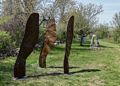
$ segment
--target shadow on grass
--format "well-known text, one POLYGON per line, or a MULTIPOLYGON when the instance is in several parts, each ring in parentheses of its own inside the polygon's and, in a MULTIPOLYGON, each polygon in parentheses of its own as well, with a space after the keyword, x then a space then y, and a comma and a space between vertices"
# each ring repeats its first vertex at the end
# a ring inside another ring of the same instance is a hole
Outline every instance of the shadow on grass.
POLYGON ((27 76, 27 78, 37 78, 47 76, 52 76, 65 75, 71 75, 79 73, 92 72, 97 72, 102 70, 96 69, 83 69, 79 71, 77 71, 69 72, 69 74, 59 73, 53 72, 55 73, 47 73, 39 75, 27 76))
MULTIPOLYGON (((59 68, 63 69, 63 67, 61 66, 51 66, 46 68, 59 68)), ((77 68, 81 68, 79 67, 77 67, 71 66, 73 67, 69 67, 69 69, 77 68)))
POLYGON ((83 69, 79 71, 70 72, 69 74, 81 73, 88 72, 97 72, 102 70, 96 69, 83 69))
POLYGON ((100 47, 105 48, 115 48, 113 47, 101 45, 100 46, 100 47))
POLYGON ((84 47, 90 47, 90 44, 86 44, 84 45, 82 46, 84 47))
POLYGON ((90 49, 91 48, 86 48, 82 47, 84 48, 79 47, 77 48, 73 48, 70 50, 77 51, 89 51, 90 49))

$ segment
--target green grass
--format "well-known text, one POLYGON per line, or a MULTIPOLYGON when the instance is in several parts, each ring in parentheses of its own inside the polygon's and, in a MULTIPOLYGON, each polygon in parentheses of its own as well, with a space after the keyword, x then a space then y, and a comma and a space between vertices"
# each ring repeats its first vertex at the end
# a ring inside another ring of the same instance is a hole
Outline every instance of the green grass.
POLYGON ((39 68, 38 63, 39 55, 39 51, 36 51, 34 52, 28 57, 26 67, 26 75, 30 77, 24 80, 15 80, 17 81, 12 80, 13 74, 13 68, 15 61, 16 57, 12 57, 2 60, 0 60, 0 86, 120 86, 120 49, 118 45, 102 41, 100 42, 102 46, 100 49, 96 50, 90 50, 89 46, 87 45, 83 47, 80 47, 78 42, 74 42, 72 46, 71 53, 69 58, 70 68, 70 73, 69 75, 65 74, 63 74, 63 65, 64 49, 64 45, 60 45, 55 48, 51 51, 47 57, 47 68, 39 68))

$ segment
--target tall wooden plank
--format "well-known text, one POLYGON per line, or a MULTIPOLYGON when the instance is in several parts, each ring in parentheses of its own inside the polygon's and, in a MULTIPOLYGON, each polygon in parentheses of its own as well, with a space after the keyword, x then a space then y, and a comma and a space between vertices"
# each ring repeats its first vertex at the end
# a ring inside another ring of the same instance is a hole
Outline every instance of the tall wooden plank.
POLYGON ((72 42, 73 36, 74 22, 74 16, 71 16, 68 22, 67 30, 66 43, 65 53, 64 60, 64 73, 67 74, 69 73, 69 60, 68 62, 70 53, 72 42))
POLYGON ((34 47, 37 42, 38 38, 39 30, 39 14, 37 13, 32 13, 28 19, 26 26, 24 37, 22 41, 22 42, 19 53, 16 60, 14 67, 14 77, 17 78, 21 78, 25 76, 25 73, 26 69, 25 71, 26 61, 27 57, 30 55, 33 50, 34 47))

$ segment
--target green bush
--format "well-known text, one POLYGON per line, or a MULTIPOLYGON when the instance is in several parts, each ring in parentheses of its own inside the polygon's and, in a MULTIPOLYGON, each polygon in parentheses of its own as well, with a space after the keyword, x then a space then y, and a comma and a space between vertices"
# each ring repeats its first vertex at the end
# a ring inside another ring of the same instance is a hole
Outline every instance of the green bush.
POLYGON ((109 31, 109 27, 106 25, 100 25, 96 30, 96 35, 101 39, 108 38, 110 34, 109 31))
POLYGON ((113 33, 113 37, 115 42, 118 43, 120 43, 120 29, 116 29, 113 33))
POLYGON ((7 21, 3 23, 0 22, 1 26, 0 24, 0 30, 9 32, 12 37, 12 41, 16 42, 15 43, 16 48, 17 47, 21 47, 19 46, 21 45, 25 30, 26 23, 28 18, 27 19, 26 15, 23 13, 13 16, 12 15, 9 21, 5 20, 7 21))
POLYGON ((5 49, 9 47, 11 43, 11 37, 9 33, 5 31, 1 31, 0 34, 0 49, 5 49))
POLYGON ((58 26, 57 29, 57 40, 63 43, 65 42, 66 36, 66 32, 67 28, 66 30, 66 25, 62 23, 57 25, 58 26))
POLYGON ((4 31, 0 31, 0 57, 9 56, 13 55, 14 45, 13 41, 12 43, 12 38, 8 32, 4 31))

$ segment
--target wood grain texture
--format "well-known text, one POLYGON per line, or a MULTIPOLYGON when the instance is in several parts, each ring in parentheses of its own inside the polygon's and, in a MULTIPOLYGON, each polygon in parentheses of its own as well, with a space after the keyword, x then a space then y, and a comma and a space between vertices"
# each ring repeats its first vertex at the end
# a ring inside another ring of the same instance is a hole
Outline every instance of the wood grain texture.
POLYGON ((57 37, 56 34, 56 28, 55 19, 49 19, 47 22, 47 26, 44 38, 44 42, 42 46, 41 52, 40 53, 39 62, 39 66, 43 68, 47 67, 46 66, 46 59, 49 52, 51 48, 52 47, 53 47, 57 37))

